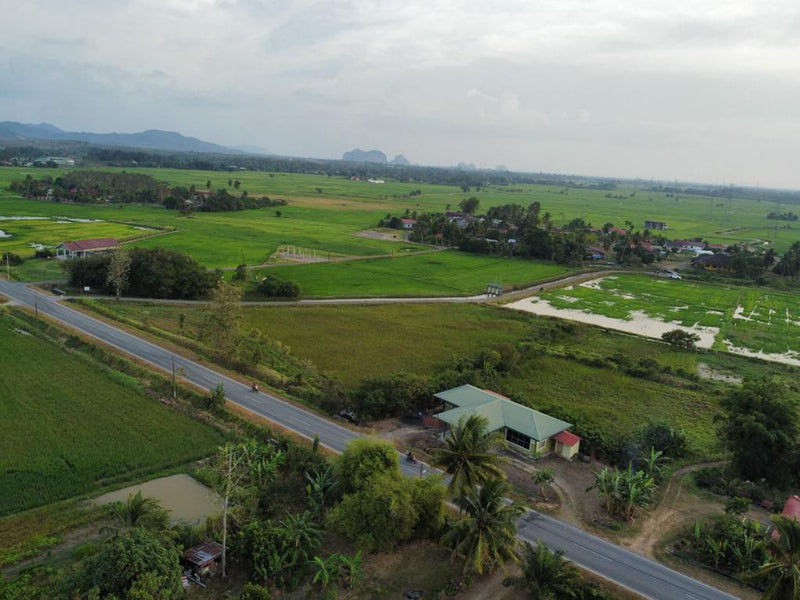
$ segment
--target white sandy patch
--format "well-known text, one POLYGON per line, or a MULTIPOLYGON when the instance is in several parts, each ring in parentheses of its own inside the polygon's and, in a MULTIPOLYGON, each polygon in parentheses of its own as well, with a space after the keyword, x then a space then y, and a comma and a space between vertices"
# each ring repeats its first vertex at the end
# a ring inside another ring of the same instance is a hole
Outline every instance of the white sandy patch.
POLYGON ((559 299, 565 302, 569 303, 573 303, 579 300, 577 299, 579 298, 568 296, 558 296, 559 299))
POLYGON ((729 340, 726 339, 722 342, 727 346, 727 350, 732 353, 757 358, 763 360, 796 366, 800 366, 800 354, 795 351, 789 350, 785 353, 766 353, 761 350, 756 352, 746 348, 734 346, 729 340))
POLYGON ((671 308, 670 311, 673 312, 680 312, 680 311, 689 309, 689 306, 687 305, 683 305, 685 306, 676 306, 671 308))
POLYGON ((60 217, 55 217, 60 220, 57 222, 80 223, 97 223, 104 221, 100 219, 78 218, 60 217))
POLYGON ((574 289, 574 287, 573 285, 569 285, 565 287, 564 286, 563 290, 568 291, 574 289))
POLYGON ((502 306, 543 316, 551 316, 590 324, 605 328, 657 339, 661 338, 662 334, 675 329, 679 329, 696 334, 700 337, 697 346, 703 348, 709 348, 713 345, 716 335, 720 332, 718 327, 702 327, 696 324, 690 327, 684 326, 674 322, 666 322, 649 316, 642 311, 632 311, 627 320, 588 313, 575 309, 560 309, 552 306, 545 299, 534 302, 529 298, 525 298, 502 306))
POLYGON ((735 319, 739 319, 747 321, 751 321, 750 317, 746 316, 743 314, 744 310, 744 306, 738 305, 734 312, 733 317, 735 319))
POLYGON ((54 246, 44 244, 35 242, 31 242, 27 245, 32 248, 36 250, 42 250, 46 248, 53 248, 54 246))
POLYGON ((708 310, 707 309, 706 314, 722 315, 726 314, 722 311, 714 310, 708 310))
POLYGON ((615 276, 600 277, 602 278, 593 279, 580 283, 579 286, 594 289, 603 289, 600 287, 600 283, 605 280, 614 280, 618 278, 615 276))
POLYGON ((0 239, 4 239, 11 238, 12 236, 12 235, 7 233, 1 229, 0 230, 0 239))
POLYGON ((354 233, 353 235, 364 238, 381 240, 386 241, 401 242, 405 242, 407 230, 392 230, 388 231, 370 230, 363 230, 354 233))

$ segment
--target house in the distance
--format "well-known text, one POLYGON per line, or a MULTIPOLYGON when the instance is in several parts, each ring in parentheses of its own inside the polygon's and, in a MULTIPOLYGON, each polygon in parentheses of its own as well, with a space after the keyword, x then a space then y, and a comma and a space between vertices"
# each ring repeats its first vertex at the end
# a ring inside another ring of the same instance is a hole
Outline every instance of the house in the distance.
POLYGON ((646 220, 644 225, 645 229, 654 230, 659 230, 663 231, 668 229, 666 222, 658 221, 646 220))
POLYGON ((495 392, 480 389, 467 384, 435 394, 435 397, 443 401, 445 410, 435 415, 445 428, 456 425, 462 417, 474 414, 484 417, 488 422, 488 432, 501 431, 507 441, 515 447, 523 449, 533 454, 554 454, 571 460, 578 452, 581 438, 569 431, 571 424, 515 402, 495 392))
POLYGON ((113 238, 99 238, 95 239, 91 239, 72 241, 65 241, 56 247, 56 257, 62 260, 85 257, 91 254, 103 253, 115 250, 120 246, 119 241, 113 238))
POLYGON ((732 257, 725 253, 718 253, 716 254, 710 254, 700 255, 691 260, 691 264, 694 268, 715 271, 733 271, 732 257))
POLYGON ((692 252, 697 253, 705 250, 706 244, 700 241, 686 240, 674 240, 667 242, 666 246, 668 250, 671 250, 677 252, 692 252))
POLYGON ((400 228, 404 229, 409 230, 413 229, 416 224, 416 219, 408 218, 400 218, 400 228))

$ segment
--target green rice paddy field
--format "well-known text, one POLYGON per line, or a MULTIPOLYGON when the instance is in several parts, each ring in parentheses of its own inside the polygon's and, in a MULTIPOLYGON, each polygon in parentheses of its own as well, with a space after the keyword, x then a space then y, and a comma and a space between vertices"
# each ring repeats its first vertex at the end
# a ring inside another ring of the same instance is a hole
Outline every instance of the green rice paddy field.
MULTIPOLYGON (((481 211, 498 204, 541 202, 543 212, 550 212, 554 224, 563 224, 578 216, 598 227, 609 221, 621 226, 628 219, 641 228, 646 219, 668 221, 670 237, 702 237, 717 243, 758 240, 771 241, 779 252, 800 238, 800 225, 765 219, 769 212, 777 209, 772 203, 733 198, 730 208, 718 198, 686 196, 675 199, 659 193, 621 189, 613 193, 625 198, 606 198, 606 191, 571 189, 542 185, 495 186, 465 193, 459 187, 387 181, 384 185, 316 175, 254 172, 227 173, 166 169, 138 169, 167 184, 203 187, 209 179, 213 189, 227 187, 228 178, 240 179, 242 190, 288 200, 289 205, 280 209, 282 216, 276 218, 274 208, 228 213, 200 213, 187 218, 162 208, 139 206, 97 206, 52 204, 18 198, 7 190, 9 182, 29 174, 39 177, 45 174, 59 175, 60 170, 1 167, 0 172, 0 215, 62 216, 134 223, 144 226, 175 227, 175 234, 135 242, 144 246, 160 245, 189 252, 208 267, 231 267, 241 262, 260 264, 281 245, 291 245, 318 252, 362 256, 397 253, 415 245, 353 235, 358 231, 373 228, 387 212, 456 210, 460 200, 475 194, 481 201, 481 211), (420 189, 421 196, 408 197, 408 193, 420 189)), ((22 233, 16 238, 0 240, 0 250, 7 244, 25 244, 42 240, 22 233)), ((72 229, 75 238, 95 236, 95 227, 77 228, 72 229)))
POLYGON ((800 352, 800 297, 795 293, 774 291, 755 287, 732 286, 682 280, 671 280, 640 275, 620 275, 603 278, 590 287, 585 285, 550 290, 539 295, 557 308, 567 308, 628 320, 633 311, 641 311, 652 317, 669 322, 673 321, 689 327, 695 324, 721 328, 714 345, 715 349, 727 349, 726 339, 732 346, 743 347, 752 351, 778 354, 800 352))
MULTIPOLYGON (((295 356, 310 360, 326 374, 338 377, 348 387, 356 387, 366 378, 404 372, 431 375, 460 357, 474 357, 483 348, 524 341, 547 342, 550 347, 564 353, 578 352, 606 358, 621 353, 635 361, 641 358, 654 358, 662 365, 696 374, 700 361, 715 371, 740 377, 762 375, 793 377, 796 371, 790 367, 725 354, 681 352, 654 341, 577 324, 571 332, 552 337, 554 321, 490 306, 425 304, 421 305, 391 305, 365 306, 245 307, 243 328, 255 328, 287 345, 295 356)), ((668 420, 687 429, 702 456, 713 456, 717 451, 713 416, 719 412, 717 401, 726 385, 708 382, 698 390, 656 381, 631 377, 617 370, 589 366, 562 357, 542 355, 526 357, 513 375, 502 378, 503 385, 525 398, 533 407, 564 406, 616 433, 629 433, 648 420, 668 420)), ((177 333, 179 329, 179 314, 184 313, 186 331, 197 331, 203 315, 196 307, 99 301, 103 307, 133 322, 146 320, 149 325, 177 333)))
POLYGON ((255 270, 255 276, 273 275, 298 282, 303 297, 362 297, 459 296, 484 293, 489 282, 500 282, 504 285, 522 286, 568 273, 569 269, 565 266, 547 262, 472 255, 452 250, 398 257, 330 263, 320 263, 275 267, 255 270))
POLYGON ((0 478, 0 516, 97 490, 105 483, 124 481, 209 455, 222 440, 216 431, 145 396, 124 375, 106 370, 39 338, 21 333, 27 327, 0 310, 0 478))

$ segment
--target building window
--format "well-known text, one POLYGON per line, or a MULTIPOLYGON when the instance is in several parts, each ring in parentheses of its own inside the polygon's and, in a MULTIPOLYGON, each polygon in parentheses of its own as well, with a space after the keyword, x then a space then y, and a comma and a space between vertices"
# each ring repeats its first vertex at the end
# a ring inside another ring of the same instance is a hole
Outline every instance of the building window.
POLYGON ((529 450, 531 445, 531 438, 525 435, 511 429, 507 428, 506 431, 506 440, 510 442, 527 450, 529 450))
POLYGON ((540 452, 545 450, 546 449, 548 445, 549 439, 543 441, 537 442, 536 449, 536 450, 540 452))

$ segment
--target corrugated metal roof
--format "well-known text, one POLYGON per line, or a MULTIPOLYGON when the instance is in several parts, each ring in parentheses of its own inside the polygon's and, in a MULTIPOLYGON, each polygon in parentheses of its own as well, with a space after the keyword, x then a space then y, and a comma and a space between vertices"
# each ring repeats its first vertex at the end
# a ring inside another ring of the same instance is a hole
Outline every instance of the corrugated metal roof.
POLYGON ((570 428, 571 424, 536 410, 519 404, 495 392, 480 389, 468 384, 435 394, 435 396, 457 407, 435 415, 441 420, 451 425, 456 425, 463 415, 477 414, 487 419, 489 432, 505 427, 515 430, 537 441, 543 441, 570 428))
POLYGON ((81 251, 103 249, 113 247, 117 247, 119 244, 118 240, 111 238, 99 238, 93 239, 71 241, 64 241, 61 245, 68 250, 73 251, 81 251))
POLYGON ((215 542, 207 541, 187 549, 183 553, 183 559, 192 564, 199 566, 204 566, 218 558, 222 555, 223 548, 222 544, 215 542))

